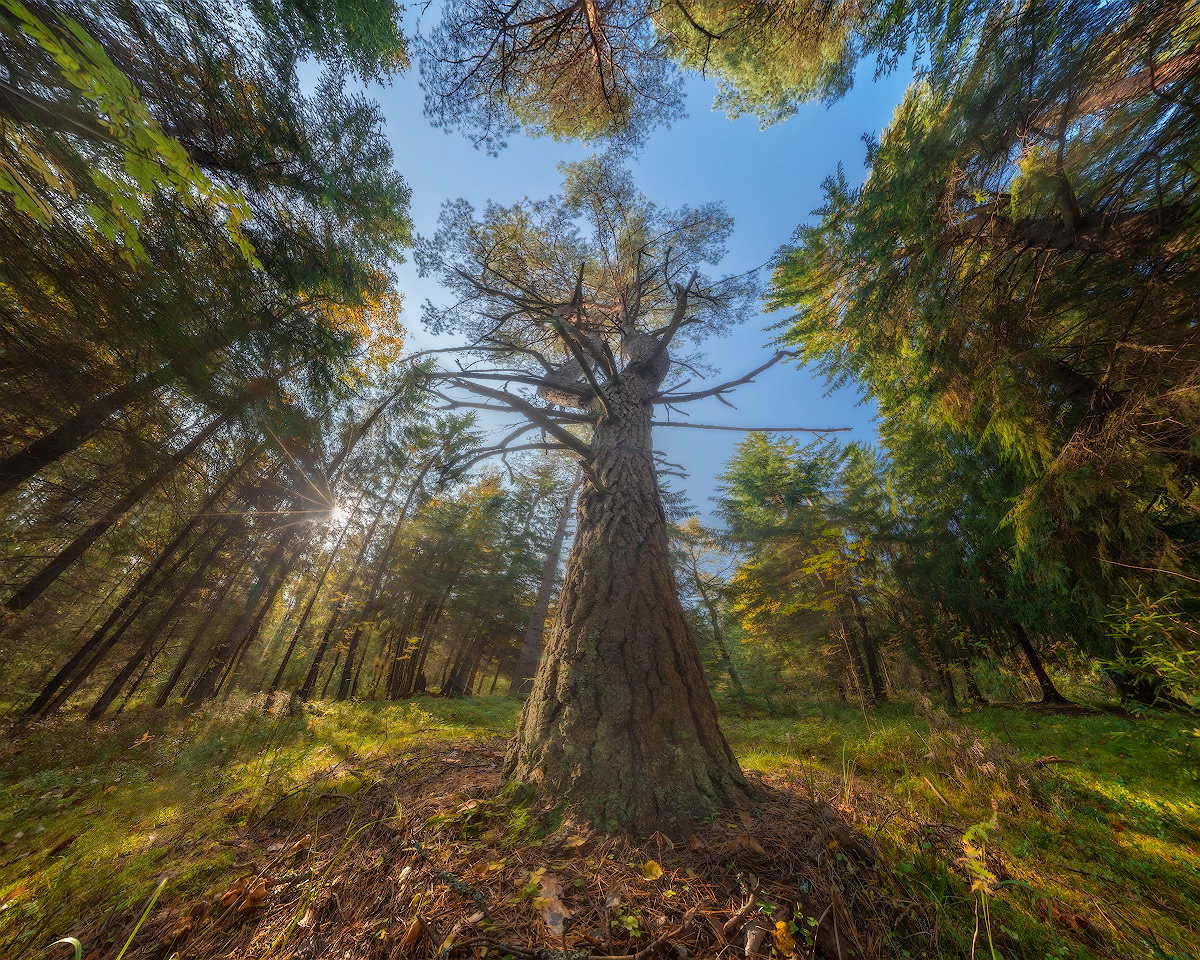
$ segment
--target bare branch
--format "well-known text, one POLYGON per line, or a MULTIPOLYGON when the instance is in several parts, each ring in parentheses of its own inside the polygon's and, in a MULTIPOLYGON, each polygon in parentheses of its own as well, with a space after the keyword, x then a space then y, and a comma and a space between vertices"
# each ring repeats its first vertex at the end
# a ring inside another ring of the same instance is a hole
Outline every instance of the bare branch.
POLYGON ((522 398, 506 392, 491 389, 465 379, 451 381, 464 389, 499 402, 515 412, 521 413, 561 443, 573 450, 585 460, 590 460, 593 454, 591 447, 555 422, 548 411, 542 409, 522 398))
POLYGON ((781 351, 776 352, 773 357, 739 379, 733 380, 709 389, 688 394, 656 394, 652 401, 656 403, 673 404, 693 401, 711 396, 718 396, 736 387, 752 382, 755 377, 785 358, 796 355, 793 351, 781 351))
POLYGON ((679 427, 710 430, 771 433, 786 433, 797 432, 820 433, 844 432, 853 429, 849 427, 833 427, 819 428, 797 427, 750 427, 702 424, 683 422, 659 421, 653 421, 651 426, 662 427, 679 427))

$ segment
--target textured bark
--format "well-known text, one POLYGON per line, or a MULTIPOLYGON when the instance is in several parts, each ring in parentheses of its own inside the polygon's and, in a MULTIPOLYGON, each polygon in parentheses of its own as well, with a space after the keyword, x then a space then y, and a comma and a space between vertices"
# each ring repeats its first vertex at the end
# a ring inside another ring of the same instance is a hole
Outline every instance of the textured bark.
POLYGON ((643 835, 658 830, 677 833, 743 794, 745 781, 718 726, 716 711, 676 588, 652 455, 650 398, 665 372, 665 358, 649 353, 606 387, 607 410, 595 428, 591 474, 581 493, 576 535, 547 649, 504 766, 507 780, 533 785, 539 793, 602 828, 621 827, 643 835))
POLYGON ((106 394, 89 402, 62 424, 22 449, 0 460, 0 496, 14 490, 48 466, 77 448, 106 425, 115 414, 159 389, 170 378, 171 368, 168 363, 156 370, 118 387, 106 394))

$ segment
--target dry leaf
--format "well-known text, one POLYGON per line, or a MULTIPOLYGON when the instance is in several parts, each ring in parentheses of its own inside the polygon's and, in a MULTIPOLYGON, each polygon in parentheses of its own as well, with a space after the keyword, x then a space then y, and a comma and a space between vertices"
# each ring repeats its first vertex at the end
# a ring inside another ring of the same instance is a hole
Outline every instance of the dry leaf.
POLYGON ((246 877, 241 877, 234 881, 230 888, 219 900, 219 905, 223 908, 228 907, 239 900, 248 887, 250 878, 246 877))
POLYGON ((408 927, 404 936, 401 942, 401 949, 405 951, 412 951, 426 934, 425 924, 422 918, 418 915, 413 920, 408 927))
POLYGON ((756 839, 748 833, 742 833, 737 838, 737 844, 743 849, 762 856, 766 856, 766 851, 756 839))
POLYGON ((705 845, 696 834, 691 834, 689 841, 689 849, 694 853, 702 852, 706 847, 705 845))
POLYGON ((588 841, 587 836, 577 835, 573 835, 563 842, 563 847, 568 850, 577 850, 584 846, 588 841))
POLYGON ((656 861, 651 860, 643 864, 640 869, 642 877, 647 880, 657 880, 663 876, 663 869, 656 861))
POLYGON ((246 912, 255 908, 268 895, 268 886, 266 880, 260 879, 246 891, 244 898, 238 909, 239 912, 246 912))
POLYGON ((572 911, 567 908, 561 900, 562 888, 561 881, 552 874, 541 872, 537 878, 539 885, 539 895, 534 902, 541 912, 542 919, 553 936, 562 937, 565 931, 566 922, 572 915, 572 911))

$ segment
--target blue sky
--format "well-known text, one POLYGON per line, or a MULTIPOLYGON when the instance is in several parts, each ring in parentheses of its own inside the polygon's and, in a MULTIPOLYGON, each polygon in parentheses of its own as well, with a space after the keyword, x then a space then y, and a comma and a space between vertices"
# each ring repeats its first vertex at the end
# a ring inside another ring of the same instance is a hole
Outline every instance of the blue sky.
MULTIPOLYGON (((733 121, 711 110, 713 83, 695 75, 687 83, 689 116, 668 129, 657 130, 632 166, 639 189, 661 208, 721 200, 736 222, 721 271, 736 274, 765 263, 821 202, 820 183, 842 163, 852 182, 863 177, 864 133, 878 133, 891 117, 908 81, 901 73, 874 83, 867 68, 851 93, 833 106, 808 105, 786 122, 762 131, 752 117, 733 121)), ((594 152, 578 144, 513 137, 497 158, 475 149, 463 135, 433 129, 422 115, 422 95, 414 73, 373 94, 383 107, 398 166, 413 190, 412 215, 417 233, 433 233, 443 200, 462 197, 481 208, 489 199, 506 204, 523 197, 540 198, 554 193, 562 180, 556 166, 594 152)), ((821 379, 793 365, 779 365, 731 397, 738 409, 732 410, 713 399, 690 404, 691 421, 756 427, 839 426, 854 428, 841 437, 873 440, 872 410, 847 389, 827 397, 821 379)), ((656 430, 656 447, 687 470, 690 479, 671 485, 685 488, 701 514, 708 513, 715 480, 742 434, 662 428, 656 430)), ((739 377, 773 353, 765 327, 780 318, 765 315, 703 345, 710 362, 721 371, 711 384, 739 377)), ((413 348, 432 346, 434 341, 420 326, 420 304, 427 298, 439 303, 443 294, 432 281, 418 278, 411 262, 400 266, 400 287, 405 293, 405 321, 413 348)))

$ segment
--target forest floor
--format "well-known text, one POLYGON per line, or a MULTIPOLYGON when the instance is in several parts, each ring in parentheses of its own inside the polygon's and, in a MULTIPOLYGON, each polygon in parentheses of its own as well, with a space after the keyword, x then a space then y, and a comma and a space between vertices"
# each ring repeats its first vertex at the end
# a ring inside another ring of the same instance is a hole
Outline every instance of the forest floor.
POLYGON ((792 716, 725 715, 724 728, 757 790, 754 805, 702 825, 682 840, 609 837, 540 812, 526 795, 499 792, 499 766, 519 705, 513 699, 421 700, 400 704, 310 704, 300 713, 272 712, 249 700, 194 715, 128 712, 98 728, 68 719, 10 736, 0 752, 0 958, 211 960, 230 957, 361 958, 768 957, 1150 958, 1200 958, 1200 730, 1194 717, 1049 714, 1008 706, 953 714, 922 703, 868 711, 811 703, 792 716))

